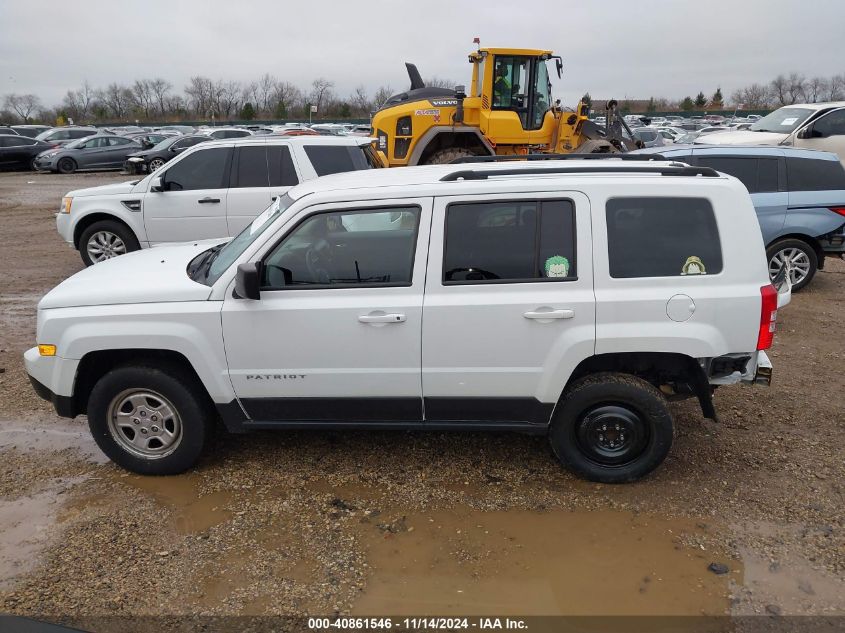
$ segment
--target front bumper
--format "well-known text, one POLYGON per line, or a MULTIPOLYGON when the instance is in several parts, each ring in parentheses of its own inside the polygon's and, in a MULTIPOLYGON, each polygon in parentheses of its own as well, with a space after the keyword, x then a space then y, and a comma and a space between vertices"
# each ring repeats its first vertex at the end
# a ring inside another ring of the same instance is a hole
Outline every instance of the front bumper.
POLYGON ((56 168, 56 157, 48 158, 36 157, 33 163, 38 170, 50 171, 54 171, 56 168))
POLYGON ((47 357, 40 356, 37 346, 25 351, 24 360, 26 370, 35 392, 42 398, 52 403, 59 416, 72 418, 79 414, 73 394, 74 382, 79 361, 61 358, 57 356, 47 357))
POLYGON ((69 418, 74 418, 78 413, 75 409, 75 403, 72 396, 60 396, 54 393, 47 387, 42 384, 31 375, 28 375, 34 390, 39 397, 51 403, 59 416, 69 418))
POLYGON ((138 174, 145 173, 149 170, 146 161, 141 158, 134 158, 130 157, 123 163, 123 170, 130 174, 138 174))
POLYGON ((70 213, 63 213, 61 212, 56 214, 56 221, 57 231, 64 241, 72 245, 74 244, 73 235, 73 227, 70 213))

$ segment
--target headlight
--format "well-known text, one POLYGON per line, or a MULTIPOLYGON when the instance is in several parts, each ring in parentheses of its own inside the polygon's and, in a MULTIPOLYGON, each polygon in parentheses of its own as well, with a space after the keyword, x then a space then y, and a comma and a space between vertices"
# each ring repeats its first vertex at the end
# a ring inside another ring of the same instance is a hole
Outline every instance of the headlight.
POLYGON ((72 201, 72 197, 63 197, 60 208, 60 213, 70 213, 71 209, 72 201))

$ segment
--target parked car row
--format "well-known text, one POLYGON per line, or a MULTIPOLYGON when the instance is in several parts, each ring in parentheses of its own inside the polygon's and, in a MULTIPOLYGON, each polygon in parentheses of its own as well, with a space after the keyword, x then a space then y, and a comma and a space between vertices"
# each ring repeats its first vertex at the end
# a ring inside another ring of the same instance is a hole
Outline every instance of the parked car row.
POLYGON ((152 128, 143 128, 139 126, 113 126, 100 128, 81 126, 66 126, 54 128, 36 125, 0 126, 0 168, 19 168, 52 171, 67 174, 83 169, 114 169, 123 167, 134 173, 157 169, 179 152, 203 140, 215 140, 261 136, 353 136, 370 137, 370 125, 350 124, 316 124, 309 126, 300 122, 281 125, 262 126, 256 125, 225 127, 170 125, 152 128), (191 142, 174 142, 173 137, 190 136, 191 142), (132 142, 100 140, 107 136, 116 139, 127 139, 132 142), (68 151, 61 150, 68 145, 68 151))

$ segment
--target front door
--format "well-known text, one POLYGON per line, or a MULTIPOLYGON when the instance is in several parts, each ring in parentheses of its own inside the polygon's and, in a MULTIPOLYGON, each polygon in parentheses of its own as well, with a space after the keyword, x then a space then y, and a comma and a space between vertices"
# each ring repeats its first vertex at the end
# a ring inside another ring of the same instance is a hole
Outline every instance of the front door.
POLYGON ((809 138, 794 138, 794 147, 826 151, 837 154, 845 165, 845 109, 839 109, 828 113, 813 122, 809 128, 809 138))
POLYGON ((593 354, 595 339, 595 304, 592 281, 592 255, 589 200, 580 192, 546 192, 523 195, 464 196, 438 199, 435 204, 424 309, 422 377, 426 422, 473 422, 502 424, 546 424, 570 374, 580 360, 593 354))
POLYGON ((232 150, 231 146, 209 148, 201 148, 167 165, 156 172, 151 181, 161 178, 162 191, 148 191, 145 195, 143 204, 144 222, 148 240, 152 244, 229 237, 226 216, 226 198, 232 150))
POLYGON ((431 198, 385 200, 367 207, 348 203, 315 206, 263 254, 261 300, 243 300, 227 295, 221 316, 230 377, 236 394, 249 417, 255 422, 375 422, 380 423, 419 422, 423 419, 420 371, 423 291, 431 212, 431 198))

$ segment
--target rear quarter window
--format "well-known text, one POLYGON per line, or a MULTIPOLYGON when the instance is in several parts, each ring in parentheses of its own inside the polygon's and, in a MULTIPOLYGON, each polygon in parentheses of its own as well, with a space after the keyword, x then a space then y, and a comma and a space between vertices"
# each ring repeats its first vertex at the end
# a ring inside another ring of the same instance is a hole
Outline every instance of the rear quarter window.
POLYGON ((322 176, 331 174, 358 170, 369 169, 371 165, 361 147, 345 145, 306 145, 304 149, 307 156, 318 176, 322 176))
POLYGON ((671 277, 716 274, 722 271, 723 263, 718 231, 712 206, 707 199, 687 197, 635 197, 609 199, 606 206, 609 268, 611 278, 671 277))
POLYGON ((786 158, 788 187, 790 191, 810 191, 845 190, 845 170, 839 161, 799 158, 786 158))

